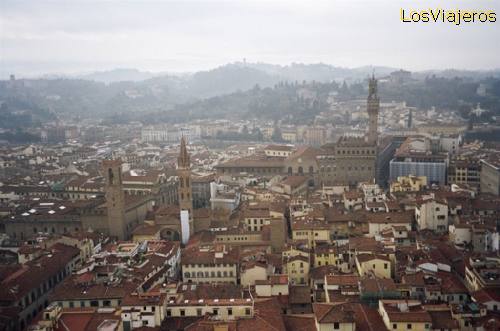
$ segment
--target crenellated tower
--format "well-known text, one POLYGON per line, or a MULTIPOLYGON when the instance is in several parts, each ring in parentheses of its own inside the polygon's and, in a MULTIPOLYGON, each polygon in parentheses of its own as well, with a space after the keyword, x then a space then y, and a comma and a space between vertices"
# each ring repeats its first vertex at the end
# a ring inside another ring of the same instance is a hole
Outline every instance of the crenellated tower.
POLYGON ((122 162, 119 158, 115 160, 104 160, 102 163, 102 170, 106 180, 105 194, 107 210, 108 226, 109 235, 115 237, 119 240, 126 240, 128 236, 128 231, 125 218, 125 194, 123 190, 122 177, 121 168, 122 170, 122 162))
POLYGON ((180 147, 180 151, 178 159, 177 175, 179 179, 178 194, 179 205, 181 211, 187 211, 189 215, 189 231, 191 235, 194 229, 193 224, 193 208, 192 195, 191 178, 190 161, 190 157, 187 150, 186 141, 184 135, 181 139, 180 147))
POLYGON ((377 81, 373 74, 369 81, 369 92, 367 100, 367 110, 369 117, 369 127, 367 135, 367 142, 373 145, 377 145, 378 137, 378 117, 380 105, 380 101, 377 92, 378 92, 377 85, 377 81))

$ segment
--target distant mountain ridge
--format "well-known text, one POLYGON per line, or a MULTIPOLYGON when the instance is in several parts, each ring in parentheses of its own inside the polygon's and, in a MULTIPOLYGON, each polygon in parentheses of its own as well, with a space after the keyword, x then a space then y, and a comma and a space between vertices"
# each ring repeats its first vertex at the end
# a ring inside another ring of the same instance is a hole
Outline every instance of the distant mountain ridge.
MULTIPOLYGON (((0 105, 7 100, 49 111, 57 116, 74 115, 105 117, 110 114, 133 112, 139 113, 165 111, 170 111, 179 105, 192 104, 196 106, 184 108, 188 111, 199 111, 206 113, 218 108, 221 114, 226 114, 238 108, 238 102, 260 102, 254 98, 245 96, 243 92, 274 87, 285 82, 296 85, 303 85, 304 81, 308 83, 341 83, 346 82, 350 85, 362 84, 373 72, 378 77, 386 77, 389 73, 400 69, 378 66, 367 66, 356 68, 343 68, 321 63, 313 64, 294 63, 286 66, 263 63, 234 62, 211 70, 182 74, 155 73, 125 68, 86 74, 78 76, 57 76, 53 78, 0 80, 0 105), (222 100, 231 100, 232 108, 227 110, 222 100)), ((402 87, 390 97, 397 100, 399 96, 404 95, 403 100, 414 100, 416 89, 426 87, 425 78, 434 76, 448 79, 463 75, 464 84, 470 84, 466 89, 467 93, 475 93, 478 83, 490 77, 500 78, 500 70, 479 71, 446 70, 442 71, 414 72, 413 77, 420 83, 402 87)), ((489 83, 493 88, 496 92, 496 83, 489 83)), ((270 91, 269 99, 275 97, 270 91)), ((454 98, 464 98, 457 94, 454 98)), ((488 104, 484 100, 481 105, 488 104)))
POLYGON ((160 74, 144 71, 140 71, 134 68, 118 68, 114 69, 105 71, 97 71, 92 73, 81 75, 77 75, 75 78, 100 82, 107 84, 116 82, 120 82, 127 81, 134 82, 143 81, 154 77, 160 74))
POLYGON ((288 65, 278 65, 259 62, 255 63, 239 62, 234 62, 209 70, 192 73, 169 74, 165 73, 155 73, 147 71, 143 71, 133 68, 119 68, 103 71, 97 71, 90 73, 69 76, 57 75, 53 76, 47 75, 42 78, 74 78, 106 83, 107 84, 119 82, 136 82, 143 81, 154 78, 166 79, 173 76, 182 77, 188 81, 193 80, 192 85, 197 85, 209 78, 221 81, 231 77, 224 77, 225 74, 229 75, 238 74, 253 80, 253 84, 265 85, 272 81, 281 80, 296 81, 311 81, 326 82, 334 80, 351 80, 363 78, 374 71, 378 75, 385 75, 395 70, 395 68, 380 66, 366 66, 354 68, 345 68, 322 63, 311 64, 295 63, 288 65), (254 79, 260 79, 258 82, 254 79))

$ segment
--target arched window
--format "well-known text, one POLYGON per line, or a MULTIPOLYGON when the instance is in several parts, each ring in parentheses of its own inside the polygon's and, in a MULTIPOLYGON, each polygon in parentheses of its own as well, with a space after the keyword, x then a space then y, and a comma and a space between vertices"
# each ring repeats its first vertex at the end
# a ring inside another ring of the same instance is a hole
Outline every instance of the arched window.
POLYGON ((298 173, 299 175, 303 175, 303 168, 304 167, 300 166, 298 168, 298 173))
POLYGON ((288 175, 292 175, 292 167, 288 167, 288 175))
POLYGON ((313 166, 310 166, 309 169, 309 173, 311 176, 314 172, 314 170, 313 166))
POLYGON ((184 180, 181 176, 179 179, 180 187, 184 187, 184 180))
POLYGON ((111 167, 110 169, 109 167, 108 172, 108 176, 109 184, 112 185, 113 185, 114 179, 114 175, 111 167))

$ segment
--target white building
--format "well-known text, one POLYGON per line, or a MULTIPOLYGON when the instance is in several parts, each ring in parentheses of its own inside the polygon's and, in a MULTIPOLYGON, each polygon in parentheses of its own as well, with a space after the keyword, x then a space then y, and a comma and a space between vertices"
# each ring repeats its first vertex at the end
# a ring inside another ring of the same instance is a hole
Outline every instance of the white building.
POLYGON ((434 199, 429 199, 417 204, 415 211, 415 216, 419 229, 422 230, 429 229, 438 232, 446 232, 448 229, 448 205, 444 203, 439 202, 434 199))

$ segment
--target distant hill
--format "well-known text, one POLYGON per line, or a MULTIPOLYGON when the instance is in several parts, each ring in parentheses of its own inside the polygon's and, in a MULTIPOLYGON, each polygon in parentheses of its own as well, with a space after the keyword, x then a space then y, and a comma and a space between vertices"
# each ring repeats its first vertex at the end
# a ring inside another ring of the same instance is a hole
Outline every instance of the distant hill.
POLYGON ((159 74, 153 74, 155 73, 141 71, 134 69, 119 68, 107 71, 101 71, 83 75, 79 75, 75 77, 80 79, 96 81, 97 82, 102 82, 106 84, 117 82, 125 82, 123 81, 136 82, 146 80, 151 78, 159 74))
MULTIPOLYGON (((375 71, 376 77, 385 77, 396 68, 367 66, 356 68, 343 68, 321 63, 315 64, 307 64, 295 63, 285 66, 262 63, 235 62, 211 70, 179 75, 157 74, 131 69, 118 69, 82 75, 77 78, 29 79, 17 79, 13 81, 0 81, 0 104, 5 101, 24 104, 37 109, 45 109, 58 116, 106 117, 112 114, 140 113, 149 113, 181 111, 180 115, 199 113, 200 116, 210 115, 250 114, 257 110, 265 116, 275 118, 276 98, 279 94, 281 100, 294 99, 286 95, 290 90, 274 88, 282 84, 305 85, 313 82, 323 84, 342 84, 346 81, 349 86, 356 86, 364 94, 365 79, 375 71), (260 107, 253 104, 260 104, 264 100, 267 105, 260 107)), ((468 71, 446 70, 413 73, 414 81, 410 84, 392 87, 388 90, 380 90, 393 100, 403 100, 418 107, 456 107, 459 100, 463 100, 464 111, 477 102, 496 113, 498 81, 500 71, 468 71), (488 95, 481 97, 475 95, 480 82, 484 82, 488 95), (461 75, 465 77, 458 81, 453 80, 461 75)), ((293 111, 295 118, 301 118, 307 111, 298 103, 293 111)), ((286 107, 282 103, 279 107, 286 113, 286 107)), ((327 96, 329 91, 319 91, 322 95, 327 96)))

